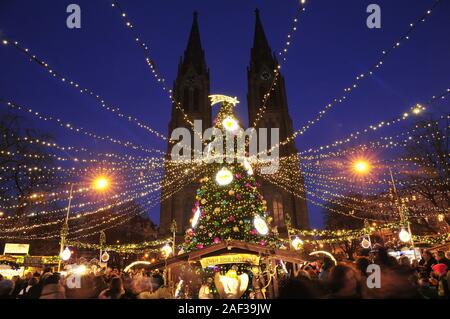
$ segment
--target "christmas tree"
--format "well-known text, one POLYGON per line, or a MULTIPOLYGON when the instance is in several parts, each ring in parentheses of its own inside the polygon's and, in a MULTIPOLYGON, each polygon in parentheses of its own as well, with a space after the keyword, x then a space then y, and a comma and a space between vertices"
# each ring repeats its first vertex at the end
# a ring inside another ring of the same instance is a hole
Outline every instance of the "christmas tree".
MULTIPOLYGON (((231 163, 225 159, 223 154, 216 154, 213 149, 212 156, 222 156, 223 162, 207 164, 207 174, 200 181, 201 185, 196 194, 196 201, 192 210, 191 228, 187 230, 183 247, 184 252, 202 248, 225 241, 235 240, 258 244, 263 246, 275 244, 276 235, 269 226, 272 218, 268 215, 266 203, 259 190, 260 185, 255 178, 252 166, 247 159, 238 161, 239 157, 235 153, 235 160, 231 163)), ((215 127, 220 129, 223 133, 223 140, 227 139, 226 134, 236 137, 243 133, 233 113, 234 104, 224 101, 215 121, 215 127)))

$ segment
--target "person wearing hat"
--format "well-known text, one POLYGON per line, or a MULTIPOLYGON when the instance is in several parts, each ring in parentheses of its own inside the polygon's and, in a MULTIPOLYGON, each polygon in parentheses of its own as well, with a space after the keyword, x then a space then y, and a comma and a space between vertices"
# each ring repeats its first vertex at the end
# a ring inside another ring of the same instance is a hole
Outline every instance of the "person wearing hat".
POLYGON ((437 287, 438 291, 438 295, 440 299, 449 299, 450 297, 450 292, 447 280, 447 266, 442 263, 438 263, 440 264, 435 264, 432 268, 433 272, 432 273, 433 280, 437 287))

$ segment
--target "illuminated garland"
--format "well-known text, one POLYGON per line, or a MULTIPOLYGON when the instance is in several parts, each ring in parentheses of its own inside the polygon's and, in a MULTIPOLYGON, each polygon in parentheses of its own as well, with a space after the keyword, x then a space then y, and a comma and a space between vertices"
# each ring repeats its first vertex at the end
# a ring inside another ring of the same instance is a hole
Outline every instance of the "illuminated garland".
MULTIPOLYGON (((410 114, 411 113, 405 113, 400 117, 398 117, 389 121, 381 121, 375 125, 371 125, 367 128, 352 133, 348 136, 340 140, 338 140, 330 144, 320 146, 314 149, 311 148, 307 150, 297 153, 301 155, 312 153, 318 153, 323 150, 337 147, 348 143, 352 141, 357 139, 365 133, 372 131, 378 131, 383 128, 388 127, 392 127, 392 125, 400 123, 402 120, 406 120, 412 118, 405 114, 410 114)), ((450 93, 450 89, 447 89, 444 93, 437 97, 434 96, 427 104, 428 105, 432 104, 433 102, 446 97, 450 93)), ((425 108, 416 106, 412 108, 412 114, 417 115, 421 113, 425 108)), ((415 127, 417 128, 420 126, 416 123, 415 127)), ((381 136, 380 139, 384 139, 381 136)))
POLYGON ((69 246, 75 247, 83 249, 97 250, 112 251, 119 253, 134 253, 142 251, 151 252, 159 252, 161 246, 167 243, 171 238, 162 239, 137 243, 126 244, 116 245, 105 245, 85 243, 74 241, 70 241, 66 244, 69 246))
POLYGON ((385 224, 368 226, 360 229, 351 229, 329 230, 316 230, 318 229, 310 230, 303 230, 292 228, 289 229, 289 234, 292 235, 306 236, 321 237, 331 237, 335 238, 340 237, 349 237, 347 236, 359 237, 381 231, 381 230, 386 229, 399 229, 403 224, 399 222, 389 223, 385 224))
POLYGON ((122 141, 118 139, 113 138, 109 136, 101 136, 86 130, 81 127, 75 127, 70 123, 63 120, 59 118, 55 118, 51 116, 44 116, 30 108, 26 108, 19 105, 13 102, 6 102, 0 99, 0 103, 1 101, 11 108, 26 111, 31 114, 43 121, 52 121, 61 127, 69 130, 73 132, 79 133, 92 138, 113 143, 120 145, 124 147, 131 148, 135 150, 140 150, 149 153, 153 153, 155 152, 163 155, 166 153, 156 149, 148 149, 128 141, 122 141))
POLYGON ((84 88, 79 84, 71 80, 67 77, 56 71, 47 63, 40 59, 35 55, 32 54, 28 48, 24 48, 16 41, 12 41, 11 39, 3 38, 3 44, 6 45, 11 44, 15 48, 22 53, 26 55, 30 62, 34 62, 38 65, 44 68, 50 74, 55 78, 75 89, 81 93, 91 97, 95 99, 102 108, 113 113, 118 117, 126 120, 135 124, 139 127, 164 140, 167 140, 167 137, 143 123, 138 119, 136 117, 125 114, 117 107, 113 107, 109 105, 105 102, 104 98, 90 89, 84 88))

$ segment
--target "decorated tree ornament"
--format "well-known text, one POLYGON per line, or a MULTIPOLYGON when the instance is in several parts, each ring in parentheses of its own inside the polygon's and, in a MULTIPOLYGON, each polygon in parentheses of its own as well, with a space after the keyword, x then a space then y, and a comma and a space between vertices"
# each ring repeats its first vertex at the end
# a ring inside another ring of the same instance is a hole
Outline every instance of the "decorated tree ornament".
POLYGON ((258 215, 255 215, 254 220, 254 224, 255 228, 261 236, 262 235, 266 235, 269 233, 269 229, 266 223, 262 217, 258 215))
POLYGON ((200 207, 197 207, 196 211, 192 220, 191 226, 193 227, 191 228, 195 228, 197 225, 199 221, 201 214, 201 212, 200 207))
POLYGON ((216 175, 216 181, 220 186, 224 186, 230 184, 233 180, 233 175, 231 171, 227 168, 223 167, 216 175))
POLYGON ((222 122, 222 124, 225 129, 226 130, 230 132, 235 132, 239 127, 239 125, 237 121, 232 117, 226 117, 222 122))
POLYGON ((248 161, 247 160, 246 158, 243 163, 244 167, 247 172, 248 175, 251 176, 253 175, 253 171, 252 167, 248 161))

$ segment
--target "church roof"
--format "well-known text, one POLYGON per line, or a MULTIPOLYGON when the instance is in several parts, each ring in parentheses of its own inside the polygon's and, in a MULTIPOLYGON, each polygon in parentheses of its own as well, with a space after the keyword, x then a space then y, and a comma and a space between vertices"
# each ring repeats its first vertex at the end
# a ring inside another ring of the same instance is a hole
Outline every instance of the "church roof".
POLYGON ((256 9, 255 12, 256 17, 254 35, 253 46, 251 50, 251 59, 253 63, 259 64, 264 62, 272 64, 274 61, 272 54, 272 52, 267 39, 262 23, 260 16, 260 12, 259 9, 256 9))
POLYGON ((193 65, 197 70, 199 74, 206 65, 203 48, 202 47, 200 34, 198 20, 198 13, 194 11, 193 16, 193 21, 186 50, 185 49, 183 63, 184 71, 189 65, 193 65))

